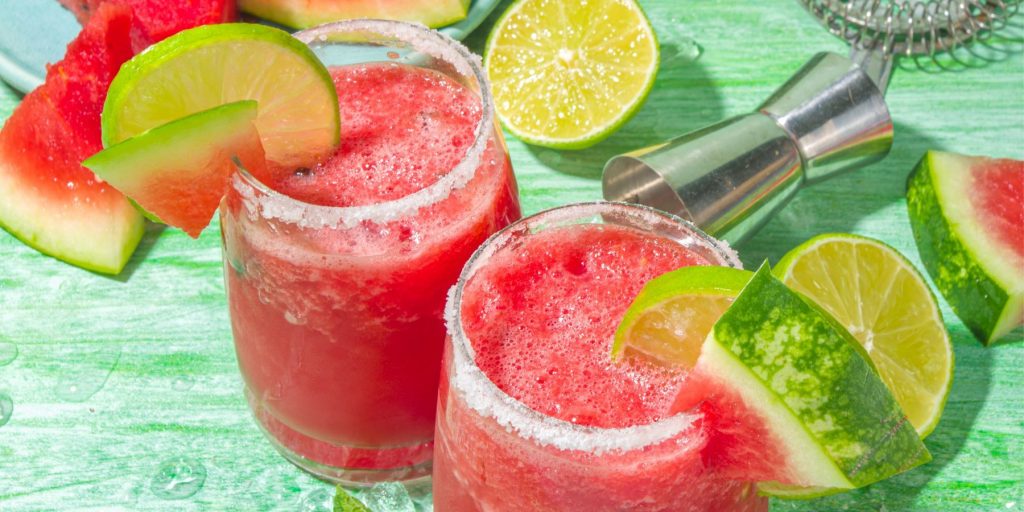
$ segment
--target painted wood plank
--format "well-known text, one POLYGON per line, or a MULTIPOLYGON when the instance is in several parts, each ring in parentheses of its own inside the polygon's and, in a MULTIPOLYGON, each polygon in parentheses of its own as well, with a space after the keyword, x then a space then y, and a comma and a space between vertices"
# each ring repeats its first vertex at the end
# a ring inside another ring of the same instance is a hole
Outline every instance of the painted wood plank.
MULTIPOLYGON (((0 428, 0 510, 317 510, 330 495, 330 488, 286 463, 262 438, 246 411, 228 324, 220 264, 219 231, 214 225, 196 242, 179 232, 152 226, 123 276, 108 278, 70 267, 27 248, 6 233, 0 233, 0 394, 9 398, 14 412, 0 428), (181 458, 205 469, 205 482, 193 495, 171 500, 153 483, 161 464, 181 458)), ((662 42, 663 64, 648 103, 630 123, 604 143, 583 151, 558 151, 528 146, 508 137, 526 214, 565 203, 600 198, 600 170, 606 158, 747 111, 757 105, 817 50, 846 51, 844 44, 831 36, 794 1, 774 2, 642 0, 662 42)), ((981 56, 945 72, 904 60, 894 73, 887 97, 896 125, 896 143, 890 156, 880 163, 809 188, 739 250, 747 267, 779 259, 789 248, 818 233, 844 230, 883 239, 920 265, 907 218, 904 191, 906 175, 927 148, 1024 158, 1024 53, 1019 15, 1009 33, 1015 40, 975 49, 981 56)), ((940 299, 957 355, 956 377, 943 420, 926 443, 936 459, 926 466, 863 490, 813 502, 773 502, 773 510, 933 511, 1024 510, 1024 342, 982 348, 940 299)), ((6 118, 20 99, 11 89, 0 85, 0 119, 6 118)), ((493 17, 468 43, 479 53, 493 17)))

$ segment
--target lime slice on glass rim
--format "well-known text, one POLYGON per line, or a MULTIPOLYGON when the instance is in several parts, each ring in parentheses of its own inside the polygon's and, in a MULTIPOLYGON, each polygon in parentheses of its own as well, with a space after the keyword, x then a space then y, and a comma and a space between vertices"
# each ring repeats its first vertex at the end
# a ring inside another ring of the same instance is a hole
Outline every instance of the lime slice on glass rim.
POLYGON ((255 122, 268 160, 283 167, 309 166, 310 162, 329 155, 339 143, 340 123, 337 95, 329 73, 310 48, 284 31, 261 25, 237 23, 202 26, 181 32, 152 46, 123 65, 110 86, 101 117, 102 137, 105 148, 148 130, 189 115, 236 101, 255 100, 259 104, 255 122))
POLYGON ((937 426, 952 383, 954 363, 953 351, 938 305, 925 280, 909 261, 896 250, 877 240, 849 234, 824 234, 812 238, 788 252, 774 269, 774 273, 788 286, 813 300, 847 328, 866 350, 887 385, 923 439, 937 426))
POLYGON ((747 271, 717 266, 694 266, 664 274, 648 282, 626 312, 615 334, 612 350, 613 359, 635 356, 667 366, 682 366, 689 369, 694 367, 705 338, 721 315, 725 312, 753 274, 747 271))
POLYGON ((484 58, 492 87, 496 112, 507 130, 526 143, 561 149, 581 149, 599 142, 627 121, 640 108, 655 79, 659 63, 659 49, 655 34, 644 13, 634 0, 593 0, 578 3, 541 0, 520 0, 509 8, 498 21, 488 38, 484 58))

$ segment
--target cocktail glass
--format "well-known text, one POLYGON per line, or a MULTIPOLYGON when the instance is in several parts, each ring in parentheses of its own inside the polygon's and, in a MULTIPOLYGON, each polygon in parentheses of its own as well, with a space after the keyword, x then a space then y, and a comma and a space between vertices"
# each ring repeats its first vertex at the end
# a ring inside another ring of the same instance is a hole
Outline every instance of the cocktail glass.
POLYGON ((324 479, 362 486, 383 480, 411 480, 430 475, 435 407, 445 330, 442 318, 445 296, 469 256, 488 236, 519 217, 517 189, 502 136, 495 124, 490 92, 478 59, 459 43, 424 27, 398 22, 360 20, 327 24, 294 35, 309 45, 328 68, 388 62, 435 70, 476 93, 481 114, 472 143, 462 159, 433 183, 398 199, 357 206, 323 206, 284 195, 239 168, 221 209, 225 277, 236 352, 250 407, 267 438, 289 461, 324 479))
MULTIPOLYGON (((463 315, 468 300, 489 311, 506 306, 493 298, 501 287, 467 285, 475 276, 486 270, 493 276, 509 275, 502 267, 531 265, 530 239, 555 229, 563 230, 557 240, 566 239, 564 251, 579 251, 565 229, 590 229, 594 226, 621 226, 680 244, 710 264, 740 267, 734 252, 681 219, 646 207, 616 203, 589 203, 556 208, 519 221, 490 238, 469 260, 447 305, 448 338, 439 397, 433 481, 435 508, 448 512, 540 510, 551 511, 767 511, 767 500, 756 495, 753 484, 720 477, 700 459, 708 439, 697 411, 672 415, 653 422, 617 428, 600 428, 563 420, 540 412, 502 390, 477 364, 479 353, 467 332, 463 315), (490 294, 485 302, 469 297, 466 292, 490 294), (502 256, 505 251, 514 251, 515 259, 502 256)), ((541 303, 567 315, 574 315, 574 305, 541 303)), ((545 286, 550 270, 537 271, 540 284, 520 284, 515 286, 545 286)), ((646 263, 639 258, 623 258, 630 267, 640 270, 646 263)), ((581 299, 586 304, 603 301, 608 296, 593 294, 581 299)), ((528 341, 529 350, 546 350, 535 336, 528 341)), ((500 332, 522 333, 532 328, 518 324, 500 332)), ((517 360, 516 375, 534 375, 517 360)), ((576 409, 570 398, 562 397, 561 409, 576 409)), ((545 258, 562 249, 544 245, 545 258)), ((546 364, 565 359, 542 357, 546 364)), ((547 370, 546 379, 558 378, 554 371, 547 370)), ((555 297, 555 293, 536 293, 537 297, 555 297)))

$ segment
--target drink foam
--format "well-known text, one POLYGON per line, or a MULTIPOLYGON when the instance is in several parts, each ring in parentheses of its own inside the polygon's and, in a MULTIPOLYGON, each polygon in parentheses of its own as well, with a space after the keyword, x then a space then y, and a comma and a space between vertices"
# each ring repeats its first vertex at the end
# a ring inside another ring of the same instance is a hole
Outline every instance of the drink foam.
POLYGON ((503 391, 538 412, 575 424, 604 428, 624 428, 653 423, 665 418, 686 375, 682 370, 657 367, 641 361, 613 362, 610 357, 613 334, 627 307, 647 281, 663 273, 684 266, 709 263, 707 259, 672 240, 623 226, 587 224, 558 227, 529 235, 519 244, 498 252, 469 281, 463 294, 462 321, 467 337, 472 340, 477 366, 503 391))

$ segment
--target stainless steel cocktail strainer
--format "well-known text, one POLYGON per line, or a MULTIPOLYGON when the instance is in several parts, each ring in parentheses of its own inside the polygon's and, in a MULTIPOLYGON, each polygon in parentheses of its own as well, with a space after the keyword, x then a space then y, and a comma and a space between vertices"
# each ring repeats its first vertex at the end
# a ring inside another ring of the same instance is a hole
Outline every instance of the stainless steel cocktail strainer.
POLYGON ((643 203, 684 217, 714 236, 736 243, 754 232, 804 185, 880 160, 888 153, 893 141, 893 124, 883 97, 895 56, 934 56, 985 38, 1005 25, 1007 19, 1017 11, 1020 0, 800 0, 832 33, 851 43, 850 57, 827 52, 817 54, 753 113, 738 116, 662 143, 611 158, 604 168, 603 191, 607 200, 643 203))

